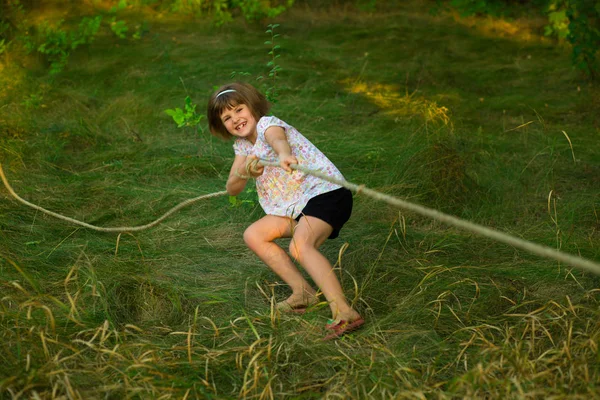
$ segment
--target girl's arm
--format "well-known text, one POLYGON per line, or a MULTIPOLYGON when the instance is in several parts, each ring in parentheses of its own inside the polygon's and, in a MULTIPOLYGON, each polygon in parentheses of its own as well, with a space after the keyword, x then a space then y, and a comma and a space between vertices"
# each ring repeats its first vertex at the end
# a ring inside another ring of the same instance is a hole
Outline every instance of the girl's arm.
POLYGON ((247 175, 245 166, 246 162, 247 156, 240 155, 236 155, 234 159, 226 185, 226 190, 231 196, 235 196, 242 192, 248 180, 243 178, 242 177, 247 175))
POLYGON ((275 151, 278 155, 280 164, 286 171, 291 172, 290 164, 298 164, 298 160, 292 154, 292 152, 283 128, 276 126, 270 126, 265 132, 265 138, 267 142, 275 151))
POLYGON ((255 165, 250 167, 246 166, 258 158, 253 155, 248 156, 236 155, 234 159, 226 185, 226 189, 229 195, 235 196, 242 192, 249 178, 255 178, 261 175, 264 171, 264 166, 260 165, 255 165))

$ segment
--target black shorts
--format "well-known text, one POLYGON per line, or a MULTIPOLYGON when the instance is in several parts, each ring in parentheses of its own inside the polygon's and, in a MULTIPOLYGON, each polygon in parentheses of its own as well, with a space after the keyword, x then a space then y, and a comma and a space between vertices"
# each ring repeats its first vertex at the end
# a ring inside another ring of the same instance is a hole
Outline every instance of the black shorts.
POLYGON ((304 215, 308 216, 315 217, 327 223, 333 227, 333 231, 329 237, 329 239, 337 238, 342 227, 349 219, 352 211, 353 199, 352 192, 344 187, 318 195, 310 199, 300 214, 296 219, 298 222, 304 215))

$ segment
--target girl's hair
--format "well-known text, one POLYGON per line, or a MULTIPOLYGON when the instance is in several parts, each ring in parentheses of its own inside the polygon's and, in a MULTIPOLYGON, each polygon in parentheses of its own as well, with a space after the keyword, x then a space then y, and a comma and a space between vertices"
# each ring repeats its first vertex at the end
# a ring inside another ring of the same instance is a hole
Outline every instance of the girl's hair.
POLYGON ((246 105, 250 110, 257 122, 262 117, 266 115, 269 111, 271 106, 263 94, 260 93, 256 88, 249 84, 240 82, 236 82, 225 85, 221 87, 211 95, 208 103, 207 110, 208 123, 211 134, 225 139, 229 139, 233 137, 226 129, 221 120, 221 115, 224 110, 232 108, 240 104, 246 105))

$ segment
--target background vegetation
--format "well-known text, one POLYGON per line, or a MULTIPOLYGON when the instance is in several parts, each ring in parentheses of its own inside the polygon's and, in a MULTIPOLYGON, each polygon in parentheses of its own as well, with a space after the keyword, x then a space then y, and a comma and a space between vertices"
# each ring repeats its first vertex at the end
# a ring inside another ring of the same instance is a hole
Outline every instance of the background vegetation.
MULTIPOLYGON (((273 112, 301 130, 337 164, 348 180, 593 260, 600 260, 600 156, 598 150, 600 93, 594 79, 598 8, 590 2, 403 1, 382 4, 371 1, 338 2, 178 1, 133 1, 35 2, 4 0, 0 34, 0 160, 15 190, 30 202, 100 226, 140 225, 152 220, 183 199, 222 190, 232 159, 231 144, 209 137, 201 114, 214 87, 237 78, 260 86, 275 103, 273 112)), ((334 263, 349 297, 368 320, 364 329, 335 342, 322 342, 327 314, 323 304, 302 317, 276 314, 272 305, 288 291, 241 242, 243 228, 262 215, 252 189, 235 199, 215 198, 182 211, 157 228, 132 235, 117 236, 80 229, 17 204, 4 192, 0 204, 0 398, 446 398, 594 398, 600 375, 598 345, 600 339, 599 278, 436 223, 357 195, 353 216, 339 239, 327 242, 322 250, 334 263)))

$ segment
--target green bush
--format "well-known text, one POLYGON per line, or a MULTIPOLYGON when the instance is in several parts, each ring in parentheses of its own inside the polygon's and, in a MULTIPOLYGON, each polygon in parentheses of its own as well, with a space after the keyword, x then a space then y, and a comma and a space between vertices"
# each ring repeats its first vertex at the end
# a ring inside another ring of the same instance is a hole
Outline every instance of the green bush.
POLYGON ((546 36, 553 36, 570 42, 573 48, 573 64, 593 79, 598 76, 599 70, 597 55, 597 50, 600 45, 600 0, 550 0, 547 9, 549 23, 546 27, 545 32, 546 36))
MULTIPOLYGON (((40 25, 38 38, 39 44, 35 49, 40 53, 45 55, 50 65, 50 74, 56 74, 63 70, 66 65, 71 52, 81 45, 88 44, 92 42, 100 27, 102 16, 97 16, 93 18, 84 17, 79 24, 78 29, 70 32, 62 28, 63 20, 59 21, 55 27, 45 22, 40 25)), ((29 51, 35 47, 30 43, 27 44, 29 51)))
POLYGON ((600 72, 597 56, 598 47, 600 46, 600 1, 588 0, 572 0, 568 3, 567 14, 569 20, 568 33, 567 37, 573 48, 573 62, 575 66, 583 71, 593 79, 597 77, 600 72))
POLYGON ((199 16, 206 15, 210 15, 218 26, 233 20, 233 14, 239 12, 247 21, 257 21, 266 18, 272 18, 282 13, 293 5, 294 0, 192 0, 164 0, 163 6, 167 5, 170 10, 174 12, 194 15, 199 16))
POLYGON ((239 8, 244 16, 248 20, 259 20, 263 18, 273 18, 280 14, 293 5, 294 0, 286 0, 282 2, 277 1, 263 0, 232 0, 231 3, 232 8, 239 8))

